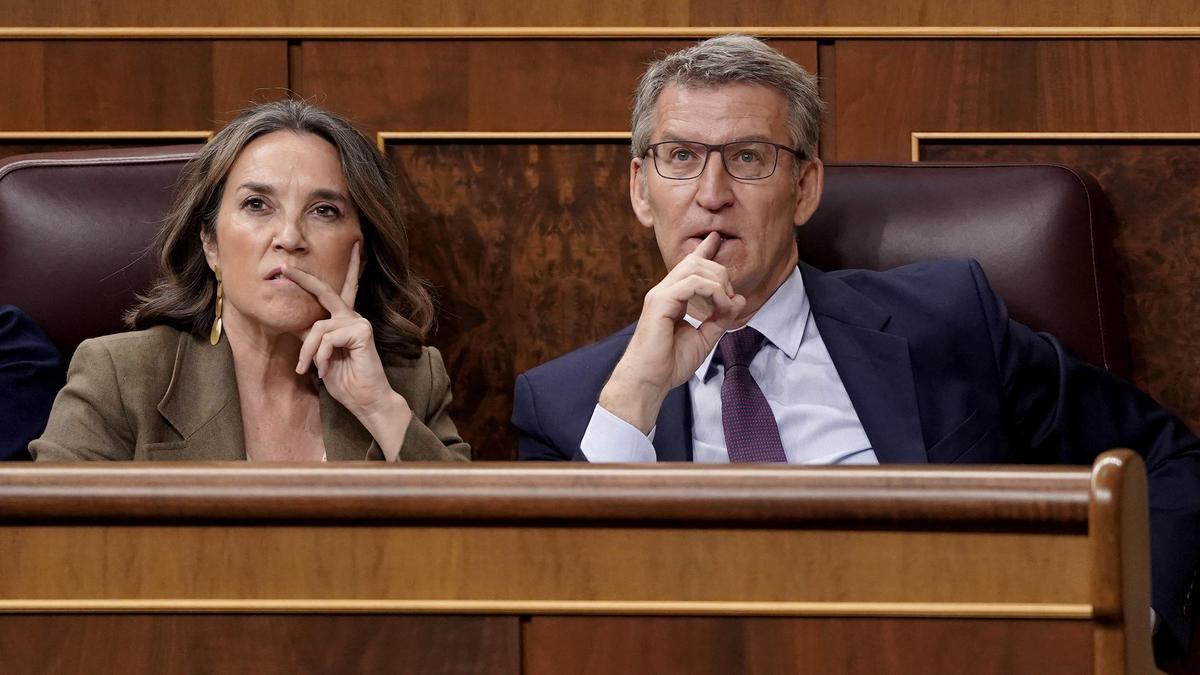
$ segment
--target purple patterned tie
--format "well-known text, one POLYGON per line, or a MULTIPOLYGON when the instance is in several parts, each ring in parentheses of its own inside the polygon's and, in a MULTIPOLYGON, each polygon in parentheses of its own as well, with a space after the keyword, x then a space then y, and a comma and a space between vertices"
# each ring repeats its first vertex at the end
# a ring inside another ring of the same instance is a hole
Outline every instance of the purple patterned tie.
POLYGON ((753 328, 747 327, 724 334, 717 347, 726 371, 721 388, 722 418, 725 439, 730 462, 787 462, 774 416, 765 397, 747 367, 764 342, 764 336, 753 328))

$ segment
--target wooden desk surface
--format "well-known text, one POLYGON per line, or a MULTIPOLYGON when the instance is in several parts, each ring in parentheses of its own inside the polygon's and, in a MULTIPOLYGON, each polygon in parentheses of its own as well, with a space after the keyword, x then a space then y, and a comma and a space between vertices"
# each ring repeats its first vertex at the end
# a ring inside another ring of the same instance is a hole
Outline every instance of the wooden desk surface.
MULTIPOLYGON (((177 635, 207 630, 229 645, 265 626, 304 639, 312 655, 335 643, 346 649, 383 624, 423 669, 469 653, 471 668, 515 672, 611 672, 664 656, 694 672, 715 672, 752 652, 760 663, 818 668, 858 655, 851 673, 882 666, 901 673, 928 663, 933 649, 1001 668, 1047 650, 1064 655, 1062 666, 1041 672, 1123 672, 1148 660, 1148 639, 1129 639, 1147 625, 1144 477, 1137 457, 1111 455, 1095 468, 866 468, 531 465, 506 464, 377 466, 141 465, 34 465, 0 469, 0 558, 9 563, 0 580, 0 632, 44 637, 65 626, 85 637, 135 631, 187 651, 197 646, 177 635), (747 638, 731 652, 715 637, 732 631, 747 638), (894 635, 898 642, 862 650, 870 635, 894 635), (693 657, 654 645, 694 642, 693 657), (454 646, 430 637, 445 628, 458 636, 454 646), (1142 519, 1140 550, 1131 530, 1142 519), (596 648, 611 641, 630 650, 596 648)), ((35 660, 36 649, 0 638, 0 661, 8 646, 35 660)))

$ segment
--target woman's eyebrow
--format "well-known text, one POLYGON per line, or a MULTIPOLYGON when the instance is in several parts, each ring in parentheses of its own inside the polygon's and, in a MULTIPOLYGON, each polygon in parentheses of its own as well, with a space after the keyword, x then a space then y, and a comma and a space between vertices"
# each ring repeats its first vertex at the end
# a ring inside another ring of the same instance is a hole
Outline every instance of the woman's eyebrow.
POLYGON ((251 182, 247 182, 238 186, 238 190, 245 190, 253 192, 257 192, 267 194, 274 194, 274 189, 270 185, 263 183, 251 182))
POLYGON ((319 188, 314 190, 310 193, 312 197, 325 200, 347 202, 348 200, 346 196, 341 192, 337 190, 328 188, 319 188))

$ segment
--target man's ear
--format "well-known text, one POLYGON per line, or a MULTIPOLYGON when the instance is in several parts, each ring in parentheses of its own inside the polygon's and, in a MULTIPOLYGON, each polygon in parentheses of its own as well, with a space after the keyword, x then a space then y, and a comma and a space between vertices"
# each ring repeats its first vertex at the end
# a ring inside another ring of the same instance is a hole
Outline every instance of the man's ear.
POLYGON ((797 202, 794 222, 796 226, 801 226, 809 220, 819 205, 823 189, 824 176, 823 163, 817 158, 805 161, 800 170, 798 181, 797 202))
POLYGON ((203 251, 210 269, 215 269, 219 267, 219 255, 215 238, 215 234, 209 235, 202 231, 200 235, 203 251))
POLYGON ((647 167, 642 159, 635 158, 631 161, 630 170, 630 198, 634 213, 644 227, 654 227, 653 216, 646 192, 648 187, 647 183, 648 177, 646 173, 647 167))

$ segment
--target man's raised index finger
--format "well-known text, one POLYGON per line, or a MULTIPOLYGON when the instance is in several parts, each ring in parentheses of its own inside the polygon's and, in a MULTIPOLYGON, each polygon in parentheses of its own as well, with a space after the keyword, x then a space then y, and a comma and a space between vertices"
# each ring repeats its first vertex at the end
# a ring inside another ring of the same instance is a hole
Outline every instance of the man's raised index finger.
POLYGON ((720 234, 716 231, 711 231, 694 250, 694 253, 702 258, 710 260, 716 255, 720 247, 720 234))

